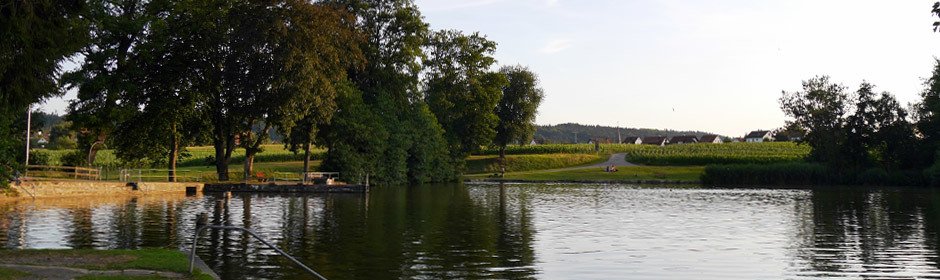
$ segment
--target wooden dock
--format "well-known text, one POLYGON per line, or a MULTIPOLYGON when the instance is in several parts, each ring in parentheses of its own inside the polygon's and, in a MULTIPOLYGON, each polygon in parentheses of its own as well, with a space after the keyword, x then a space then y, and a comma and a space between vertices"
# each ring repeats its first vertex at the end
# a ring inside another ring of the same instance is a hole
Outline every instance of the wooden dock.
POLYGON ((207 193, 216 192, 246 192, 269 193, 364 193, 368 192, 368 186, 363 185, 343 184, 335 184, 333 185, 321 184, 283 183, 207 183, 202 190, 207 193))

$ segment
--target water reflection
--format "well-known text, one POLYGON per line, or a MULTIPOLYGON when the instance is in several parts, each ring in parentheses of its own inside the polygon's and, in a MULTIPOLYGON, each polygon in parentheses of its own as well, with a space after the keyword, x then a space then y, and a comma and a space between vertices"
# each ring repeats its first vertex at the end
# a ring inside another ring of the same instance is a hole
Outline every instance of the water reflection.
POLYGON ((940 271, 937 266, 938 261, 937 230, 940 207, 940 193, 927 190, 908 190, 890 189, 870 191, 829 190, 814 191, 812 199, 812 232, 803 236, 805 245, 801 246, 799 256, 805 263, 798 275, 816 278, 826 276, 848 276, 852 277, 908 279, 915 278, 940 278, 940 271))
MULTIPOLYGON (((331 279, 444 279, 456 278, 519 279, 529 278, 598 279, 620 278, 645 279, 677 278, 720 279, 860 277, 865 278, 940 278, 938 235, 940 228, 940 193, 931 190, 883 189, 869 191, 845 189, 796 190, 750 190, 650 188, 596 185, 542 185, 478 186, 446 185, 427 187, 378 188, 366 195, 351 194, 307 195, 162 196, 39 200, 0 202, 0 244, 6 248, 97 248, 188 247, 197 213, 205 213, 211 223, 249 227, 331 279)), ((226 279, 311 279, 286 260, 242 232, 211 230, 202 236, 197 253, 226 279)))

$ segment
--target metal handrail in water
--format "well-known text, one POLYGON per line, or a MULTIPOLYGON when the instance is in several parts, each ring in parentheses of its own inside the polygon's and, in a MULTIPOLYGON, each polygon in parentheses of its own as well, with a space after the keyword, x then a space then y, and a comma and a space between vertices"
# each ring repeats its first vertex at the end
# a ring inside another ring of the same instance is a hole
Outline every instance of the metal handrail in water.
POLYGON ((212 229, 235 230, 239 230, 245 232, 277 252, 305 270, 312 275, 320 279, 326 280, 326 278, 288 254, 262 238, 252 231, 242 227, 215 225, 207 225, 197 229, 194 233, 192 249, 191 250, 189 271, 192 275, 195 260, 197 243, 199 234, 207 229, 214 228, 212 229))

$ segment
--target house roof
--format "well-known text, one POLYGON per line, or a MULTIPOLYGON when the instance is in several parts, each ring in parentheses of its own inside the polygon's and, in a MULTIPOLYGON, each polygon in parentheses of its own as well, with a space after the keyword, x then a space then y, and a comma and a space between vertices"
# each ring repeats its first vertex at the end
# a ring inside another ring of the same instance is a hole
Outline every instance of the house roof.
POLYGON ((625 137, 622 142, 623 143, 635 143, 636 141, 639 137, 625 137))
POLYGON ((749 133, 744 137, 746 138, 762 138, 766 136, 769 132, 770 131, 763 130, 759 130, 757 131, 753 131, 749 133))
POLYGON ((670 139, 670 143, 694 143, 698 142, 698 138, 695 136, 688 135, 684 135, 682 136, 675 136, 670 139))
POLYGON ((642 140, 642 144, 655 144, 657 145, 662 144, 667 141, 667 137, 643 137, 642 140))
POLYGON ((714 142, 720 136, 716 135, 703 135, 699 140, 699 142, 714 142))

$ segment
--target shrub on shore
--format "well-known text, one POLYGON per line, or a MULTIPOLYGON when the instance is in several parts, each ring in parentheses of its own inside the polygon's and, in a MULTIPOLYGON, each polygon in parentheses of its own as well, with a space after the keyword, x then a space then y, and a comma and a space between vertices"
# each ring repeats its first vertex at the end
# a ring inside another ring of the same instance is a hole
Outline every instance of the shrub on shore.
POLYGON ((863 170, 835 170, 822 164, 802 162, 798 163, 750 164, 708 165, 702 176, 703 183, 711 185, 791 185, 800 186, 843 185, 885 186, 923 186, 927 184, 926 178, 922 172, 905 170, 886 170, 882 168, 871 168, 863 170))

